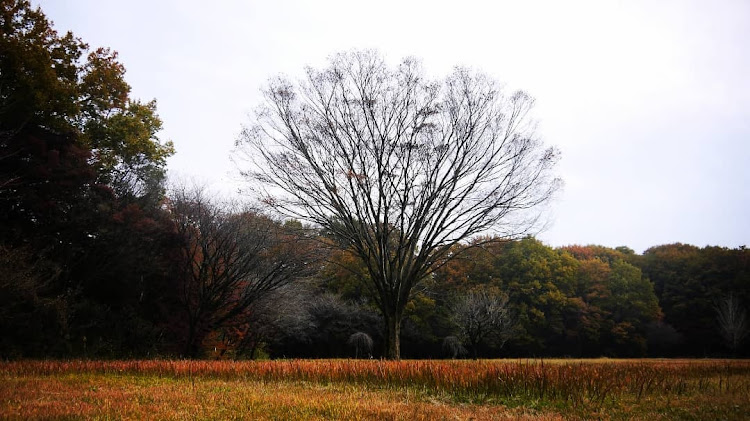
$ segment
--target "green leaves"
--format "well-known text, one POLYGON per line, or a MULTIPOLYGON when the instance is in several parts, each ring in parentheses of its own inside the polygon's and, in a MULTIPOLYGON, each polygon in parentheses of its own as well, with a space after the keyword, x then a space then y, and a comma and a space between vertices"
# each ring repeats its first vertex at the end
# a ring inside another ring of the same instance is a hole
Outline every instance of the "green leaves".
POLYGON ((27 124, 33 124, 59 132, 70 131, 69 117, 78 114, 77 90, 79 70, 77 61, 88 46, 70 33, 60 36, 51 27, 40 9, 32 10, 28 1, 4 1, 0 7, 0 25, 4 31, 0 41, 0 114, 0 131, 17 131, 27 124))
MULTIPOLYGON (((0 267, 0 279, 27 273, 19 279, 32 286, 18 289, 0 285, 0 295, 14 296, 14 291, 29 290, 43 280, 45 288, 37 288, 34 299, 16 300, 9 315, 0 315, 1 329, 11 340, 0 341, 0 355, 11 349, 22 355, 50 356, 70 353, 82 332, 91 339, 88 350, 94 350, 95 337, 102 337, 117 350, 128 340, 130 349, 138 348, 133 338, 149 336, 139 322, 145 313, 134 314, 151 298, 144 298, 144 290, 165 279, 158 256, 168 245, 161 243, 167 222, 159 222, 167 157, 175 152, 171 142, 162 143, 156 135, 161 128, 155 101, 141 102, 129 97, 130 87, 124 79, 125 68, 117 59, 117 53, 104 47, 89 52, 89 46, 71 33, 59 34, 40 9, 33 9, 27 0, 3 0, 0 4, 0 218, 0 250, 14 257, 26 253, 30 257, 13 261, 25 270, 0 267), (123 216, 143 214, 136 222, 123 216), (34 320, 42 320, 46 329, 37 328, 34 320)), ((160 302, 170 301, 168 295, 158 297, 160 302)))
POLYGON ((144 181, 151 177, 163 177, 167 157, 175 153, 171 142, 161 143, 156 134, 162 129, 162 123, 157 114, 155 101, 144 102, 128 97, 131 89, 124 78, 125 68, 118 60, 118 53, 107 48, 98 48, 88 53, 89 46, 69 32, 61 36, 56 32, 40 9, 33 10, 27 0, 4 1, 0 10, 0 25, 3 29, 3 36, 0 40, 0 131, 3 135, 2 141, 28 127, 36 127, 50 131, 55 134, 74 135, 77 143, 92 150, 99 182, 112 185, 124 179, 144 181), (86 54, 85 61, 80 60, 86 54))
POLYGON ((105 182, 111 182, 117 178, 117 172, 132 171, 140 178, 145 178, 144 170, 151 167, 162 168, 166 166, 166 159, 174 153, 174 148, 172 142, 160 143, 156 133, 162 128, 162 122, 156 113, 156 100, 145 103, 134 101, 129 101, 126 107, 100 119, 88 121, 85 132, 85 139, 93 151, 97 164, 105 182))

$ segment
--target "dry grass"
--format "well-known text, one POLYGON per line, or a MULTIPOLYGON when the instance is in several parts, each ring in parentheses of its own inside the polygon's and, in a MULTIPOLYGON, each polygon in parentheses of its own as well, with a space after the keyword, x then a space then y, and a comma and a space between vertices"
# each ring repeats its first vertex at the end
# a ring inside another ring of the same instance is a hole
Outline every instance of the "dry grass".
POLYGON ((260 362, 198 361, 27 361, 0 363, 0 418, 234 419, 557 419, 564 418, 639 419, 747 419, 750 409, 750 361, 697 360, 543 360, 415 361, 292 360, 260 362))
POLYGON ((304 382, 273 382, 209 379, 175 379, 97 374, 84 376, 64 375, 19 377, 4 380, 0 389, 0 417, 24 419, 34 418, 77 419, 190 419, 329 420, 333 419, 364 420, 557 420, 562 418, 520 408, 510 409, 500 406, 461 405, 408 391, 394 392, 346 384, 326 385, 304 382))

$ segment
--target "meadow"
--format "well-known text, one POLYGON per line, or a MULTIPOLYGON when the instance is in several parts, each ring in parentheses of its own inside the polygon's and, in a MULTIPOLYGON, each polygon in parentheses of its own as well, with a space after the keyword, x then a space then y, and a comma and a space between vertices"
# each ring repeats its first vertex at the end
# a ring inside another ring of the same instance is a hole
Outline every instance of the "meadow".
POLYGON ((473 419, 555 420, 560 419, 696 419, 750 420, 750 360, 557 360, 416 360, 402 361, 346 360, 204 361, 180 360, 89 361, 17 361, 0 363, 0 418, 5 419, 303 419, 390 419, 396 420, 473 419))

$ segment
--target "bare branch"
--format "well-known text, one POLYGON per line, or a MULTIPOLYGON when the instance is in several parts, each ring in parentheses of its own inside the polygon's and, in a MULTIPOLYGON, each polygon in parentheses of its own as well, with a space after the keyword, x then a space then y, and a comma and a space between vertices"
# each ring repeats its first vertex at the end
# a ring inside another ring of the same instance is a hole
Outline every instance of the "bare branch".
POLYGON ((181 301, 188 317, 189 329, 186 353, 193 357, 195 353, 198 339, 202 332, 228 325, 259 299, 299 278, 306 276, 314 270, 313 248, 305 243, 304 238, 292 235, 285 227, 270 218, 250 209, 239 210, 220 206, 209 199, 202 189, 175 189, 171 194, 170 209, 177 233, 181 242, 180 253, 181 269, 181 301))
POLYGON ((559 156, 555 149, 546 147, 534 136, 534 124, 527 118, 534 102, 525 92, 504 95, 500 85, 487 76, 459 68, 442 81, 427 81, 416 59, 406 59, 395 69, 388 68, 378 53, 367 51, 335 55, 324 70, 307 69, 307 77, 297 84, 282 78, 272 80, 265 92, 266 104, 258 109, 254 124, 244 130, 238 148, 248 158, 249 166, 244 172, 263 201, 281 214, 313 223, 333 234, 364 262, 386 319, 400 321, 413 288, 444 260, 450 247, 482 233, 511 238, 528 234, 535 226, 542 206, 561 185, 551 172, 559 156))

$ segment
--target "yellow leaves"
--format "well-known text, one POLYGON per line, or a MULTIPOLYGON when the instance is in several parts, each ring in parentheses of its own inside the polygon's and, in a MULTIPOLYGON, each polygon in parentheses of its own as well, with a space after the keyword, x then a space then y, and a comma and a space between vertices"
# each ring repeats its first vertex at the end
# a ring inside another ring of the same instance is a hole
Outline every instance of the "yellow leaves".
POLYGON ((529 308, 528 312, 529 316, 529 318, 532 322, 543 323, 545 319, 545 315, 543 311, 537 308, 529 308))
POLYGON ((156 100, 145 103, 133 101, 128 103, 127 107, 107 117, 89 123, 87 132, 85 137, 92 148, 101 152, 103 162, 121 161, 128 164, 151 162, 159 166, 166 165, 166 158, 174 154, 174 148, 172 142, 160 143, 155 134, 162 128, 162 123, 156 112, 156 100))

